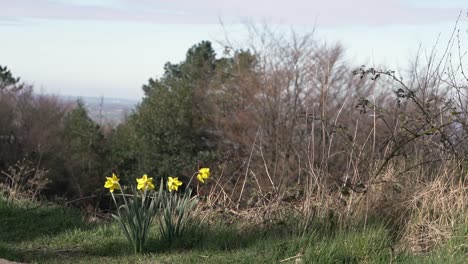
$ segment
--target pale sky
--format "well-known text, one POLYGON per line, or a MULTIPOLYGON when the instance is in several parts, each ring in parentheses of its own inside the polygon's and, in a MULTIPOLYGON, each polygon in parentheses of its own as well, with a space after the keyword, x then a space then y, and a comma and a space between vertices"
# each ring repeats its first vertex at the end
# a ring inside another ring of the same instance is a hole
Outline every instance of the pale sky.
POLYGON ((243 22, 266 22, 294 28, 301 32, 311 31, 316 24, 317 37, 328 42, 340 41, 345 46, 347 57, 351 64, 387 64, 392 67, 402 66, 415 54, 420 44, 425 48, 431 48, 440 33, 443 40, 449 37, 459 13, 462 12, 460 23, 461 37, 468 45, 468 2, 464 0, 300 0, 277 1, 251 0, 221 1, 205 0, 0 0, 0 65, 7 65, 15 75, 21 76, 23 81, 34 85, 37 91, 67 95, 97 96, 139 99, 143 94, 141 87, 151 77, 159 77, 163 72, 163 66, 166 61, 178 62, 184 59, 187 49, 202 40, 223 40, 223 30, 219 23, 221 19, 235 38, 243 38, 243 22))

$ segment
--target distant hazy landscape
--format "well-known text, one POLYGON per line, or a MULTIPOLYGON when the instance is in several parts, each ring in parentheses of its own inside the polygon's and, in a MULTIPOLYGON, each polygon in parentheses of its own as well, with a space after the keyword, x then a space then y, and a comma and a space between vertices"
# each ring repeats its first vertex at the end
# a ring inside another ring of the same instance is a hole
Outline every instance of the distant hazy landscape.
POLYGON ((58 96, 65 101, 74 102, 78 99, 81 98, 84 102, 87 108, 89 116, 96 122, 101 124, 106 123, 117 124, 123 121, 124 117, 128 114, 133 110, 139 102, 138 100, 124 99, 120 98, 100 97, 93 97, 85 96, 83 97, 62 95, 64 96, 58 96))

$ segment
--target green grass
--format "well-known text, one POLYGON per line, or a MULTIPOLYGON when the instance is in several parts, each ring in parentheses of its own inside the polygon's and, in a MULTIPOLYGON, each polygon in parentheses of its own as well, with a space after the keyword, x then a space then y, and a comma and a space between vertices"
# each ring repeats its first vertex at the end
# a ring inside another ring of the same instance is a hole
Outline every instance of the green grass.
POLYGON ((183 237, 171 244, 163 243, 157 236, 157 227, 153 226, 151 237, 146 246, 146 254, 134 255, 118 226, 113 223, 89 224, 84 223, 79 213, 72 210, 56 207, 34 208, 29 209, 20 206, 10 207, 0 200, 0 258, 25 262, 42 263, 237 263, 278 263, 282 260, 292 258, 287 263, 292 263, 299 258, 305 263, 463 263, 468 253, 465 239, 467 234, 466 228, 462 228, 460 236, 456 237, 441 248, 424 255, 415 255, 408 253, 397 254, 392 251, 393 243, 388 231, 382 225, 369 226, 364 230, 357 229, 339 232, 331 232, 318 227, 305 236, 294 235, 294 220, 287 224, 264 227, 257 226, 241 229, 238 224, 225 224, 221 222, 190 227, 183 237))

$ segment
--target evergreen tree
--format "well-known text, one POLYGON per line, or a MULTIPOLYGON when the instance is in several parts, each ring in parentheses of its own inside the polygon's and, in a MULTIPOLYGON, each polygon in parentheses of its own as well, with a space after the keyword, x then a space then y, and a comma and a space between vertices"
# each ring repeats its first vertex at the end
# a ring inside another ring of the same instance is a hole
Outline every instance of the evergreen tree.
POLYGON ((185 61, 178 64, 166 63, 165 68, 165 74, 159 79, 150 79, 148 83, 143 86, 145 97, 130 121, 133 125, 139 141, 138 148, 141 173, 146 172, 159 173, 163 175, 176 174, 189 167, 193 167, 198 157, 205 150, 199 145, 199 133, 203 126, 201 115, 204 105, 203 101, 208 89, 216 67, 216 55, 210 43, 205 41, 192 47, 187 53, 185 61))
POLYGON ((23 86, 19 83, 21 78, 17 77, 15 78, 11 72, 6 66, 1 66, 0 64, 0 91, 2 91, 8 89, 19 89, 23 86))
POLYGON ((91 194, 100 188, 104 174, 105 148, 104 139, 99 127, 93 120, 89 118, 87 111, 83 102, 79 99, 76 106, 65 118, 62 138, 64 146, 62 155, 64 164, 64 171, 61 179, 55 179, 55 184, 59 184, 62 188, 56 187, 56 190, 61 189, 70 197, 84 197, 91 194))

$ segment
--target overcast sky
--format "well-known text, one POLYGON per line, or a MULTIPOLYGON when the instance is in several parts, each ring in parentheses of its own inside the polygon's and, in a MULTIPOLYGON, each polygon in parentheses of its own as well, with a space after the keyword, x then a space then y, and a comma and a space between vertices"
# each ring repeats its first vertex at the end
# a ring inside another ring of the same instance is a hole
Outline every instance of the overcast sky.
POLYGON ((387 64, 393 67, 404 65, 422 44, 424 48, 431 48, 440 33, 443 39, 448 37, 458 16, 462 12, 460 24, 462 39, 468 43, 468 2, 464 0, 339 0, 290 0, 286 1, 246 0, 227 1, 200 0, 5 0, 0 0, 0 65, 6 65, 25 81, 35 85, 36 90, 67 95, 116 97, 137 99, 142 97, 141 85, 151 77, 161 76, 165 61, 178 62, 184 59, 186 49, 202 40, 219 40, 224 37, 219 21, 223 21, 235 37, 242 37, 242 22, 265 22, 291 26, 303 33, 316 27, 317 36, 330 42, 339 41, 345 46, 348 59, 357 66, 370 63, 387 64))

